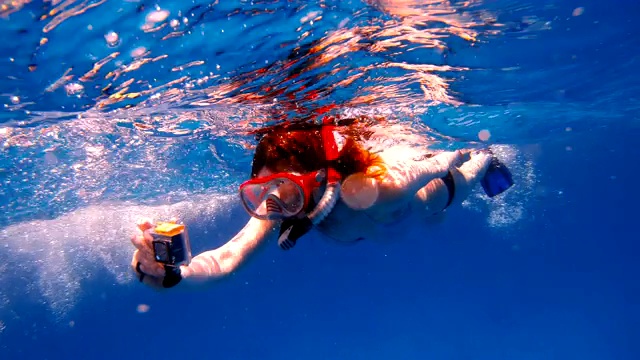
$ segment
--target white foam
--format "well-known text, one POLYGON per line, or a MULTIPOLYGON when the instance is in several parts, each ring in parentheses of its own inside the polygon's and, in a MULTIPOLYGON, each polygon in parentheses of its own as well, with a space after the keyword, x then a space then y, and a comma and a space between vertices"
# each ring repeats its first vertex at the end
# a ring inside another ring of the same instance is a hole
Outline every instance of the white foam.
POLYGON ((492 199, 488 197, 480 190, 470 196, 463 204, 465 208, 475 211, 488 211, 487 222, 491 228, 506 228, 511 226, 525 218, 527 214, 527 202, 534 190, 537 180, 533 161, 528 158, 526 154, 519 153, 516 147, 503 145, 492 146, 492 150, 498 157, 511 171, 514 178, 515 185, 510 189, 504 193, 492 199))
POLYGON ((138 206, 134 204, 112 204, 96 205, 80 209, 51 220, 43 220, 18 223, 0 230, 0 243, 4 244, 4 252, 17 266, 0 268, 3 275, 0 279, 0 288, 4 290, 0 297, 0 304, 8 305, 17 303, 21 300, 13 297, 24 296, 42 303, 49 307, 56 317, 62 317, 71 310, 82 295, 84 282, 100 274, 108 274, 118 283, 123 284, 133 279, 129 264, 134 249, 130 242, 130 236, 135 230, 135 221, 141 217, 148 217, 159 220, 176 217, 187 222, 191 220, 214 221, 217 214, 235 199, 227 195, 209 195, 174 204, 154 206, 138 206), (14 280, 19 278, 24 280, 20 282, 14 280))

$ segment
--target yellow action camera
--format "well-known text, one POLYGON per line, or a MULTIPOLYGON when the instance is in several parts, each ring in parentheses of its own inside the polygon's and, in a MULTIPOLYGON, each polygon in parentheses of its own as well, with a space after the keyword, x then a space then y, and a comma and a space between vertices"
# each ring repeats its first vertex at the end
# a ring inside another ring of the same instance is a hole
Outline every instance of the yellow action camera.
POLYGON ((192 258, 189 237, 185 225, 167 222, 159 222, 150 232, 153 239, 152 243, 154 252, 155 260, 168 266, 177 267, 181 265, 188 265, 192 258))

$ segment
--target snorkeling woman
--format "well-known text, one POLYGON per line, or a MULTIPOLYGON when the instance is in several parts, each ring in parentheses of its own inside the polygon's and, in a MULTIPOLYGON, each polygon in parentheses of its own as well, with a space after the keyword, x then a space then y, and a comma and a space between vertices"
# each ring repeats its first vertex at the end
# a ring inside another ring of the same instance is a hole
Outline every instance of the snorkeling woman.
POLYGON ((461 203, 479 182, 490 197, 500 194, 513 185, 509 170, 488 150, 475 150, 427 152, 423 149, 410 150, 400 145, 391 145, 378 152, 367 150, 367 133, 353 124, 339 126, 333 117, 325 117, 321 124, 297 128, 287 127, 270 129, 262 135, 254 153, 250 178, 239 187, 239 198, 251 217, 244 227, 224 245, 195 255, 190 263, 170 269, 154 257, 151 230, 154 226, 148 219, 137 223, 138 231, 131 239, 136 249, 131 263, 141 282, 159 288, 173 287, 181 282, 198 282, 209 279, 219 279, 233 272, 261 245, 274 237, 282 249, 291 249, 312 228, 331 239, 341 242, 353 242, 380 237, 385 228, 392 227, 409 218, 427 218, 437 216, 451 206, 461 203))

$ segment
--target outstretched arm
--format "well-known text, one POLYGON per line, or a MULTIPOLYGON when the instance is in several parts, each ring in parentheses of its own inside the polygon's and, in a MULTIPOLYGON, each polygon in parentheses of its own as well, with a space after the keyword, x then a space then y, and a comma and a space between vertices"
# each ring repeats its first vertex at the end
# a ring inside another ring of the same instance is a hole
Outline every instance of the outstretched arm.
POLYGON ((484 175, 491 160, 491 155, 485 152, 443 152, 431 157, 417 160, 402 158, 403 153, 388 152, 383 159, 387 168, 385 178, 377 183, 378 196, 374 206, 366 210, 370 216, 384 220, 388 214, 395 214, 405 209, 409 203, 415 204, 416 199, 420 211, 429 216, 439 213, 449 205, 449 190, 443 179, 450 171, 454 190, 451 203, 460 203, 467 197, 471 190, 484 175), (461 162, 461 166, 456 166, 461 162))
MULTIPOLYGON (((180 266, 182 282, 197 283, 226 276, 236 270, 260 244, 264 242, 273 233, 276 222, 256 219, 252 217, 241 231, 229 241, 219 248, 204 252, 194 257, 188 266, 180 266)), ((139 224, 140 233, 132 237, 132 242, 137 249, 134 254, 131 266, 139 275, 144 283, 159 288, 163 287, 163 280, 165 276, 164 266, 154 260, 152 246, 152 238, 148 230, 153 226, 150 222, 146 221, 139 224)))
MULTIPOLYGON (((485 174, 491 160, 491 155, 485 152, 466 152, 463 157, 463 164, 450 170, 453 178, 454 194, 451 204, 461 203, 469 194, 473 188, 485 174)), ((431 181, 417 192, 416 197, 420 203, 426 215, 433 215, 439 213, 446 208, 449 200, 449 190, 442 178, 438 178, 431 181)))
POLYGON ((216 249, 204 252, 194 257, 189 265, 181 267, 183 278, 201 279, 206 278, 218 278, 229 274, 236 270, 258 246, 266 240, 273 231, 277 222, 262 220, 251 217, 243 229, 239 232, 228 242, 216 249))
POLYGON ((434 180, 445 176, 449 170, 453 168, 461 159, 461 153, 457 151, 453 152, 442 152, 432 157, 418 160, 406 159, 406 155, 400 151, 391 151, 381 154, 386 167, 386 173, 383 179, 378 182, 379 194, 377 204, 385 207, 404 206, 412 199, 419 190, 434 180))

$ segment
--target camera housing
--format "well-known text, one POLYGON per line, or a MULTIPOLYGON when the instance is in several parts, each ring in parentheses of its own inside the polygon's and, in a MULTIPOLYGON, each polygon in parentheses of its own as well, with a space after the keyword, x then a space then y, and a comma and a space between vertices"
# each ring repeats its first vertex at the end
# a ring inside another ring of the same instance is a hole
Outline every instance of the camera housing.
POLYGON ((189 264, 192 258, 189 237, 185 225, 165 222, 157 224, 150 232, 153 238, 152 242, 155 260, 168 266, 176 267, 189 264))

